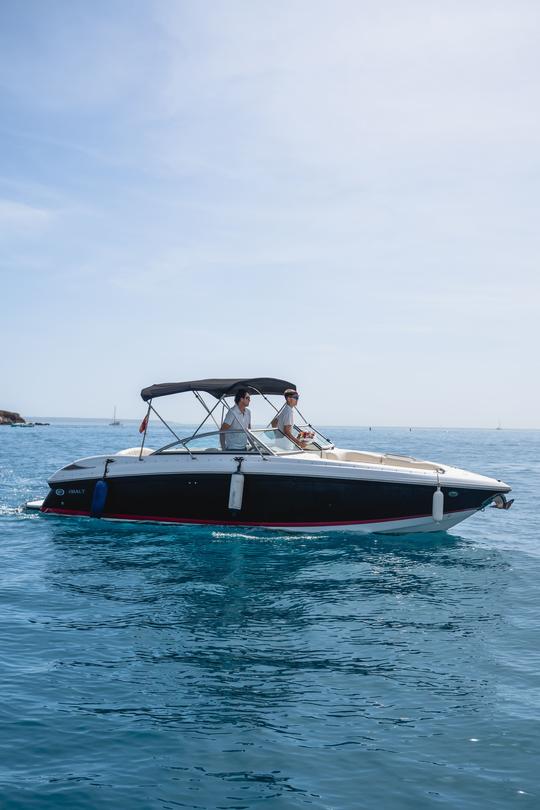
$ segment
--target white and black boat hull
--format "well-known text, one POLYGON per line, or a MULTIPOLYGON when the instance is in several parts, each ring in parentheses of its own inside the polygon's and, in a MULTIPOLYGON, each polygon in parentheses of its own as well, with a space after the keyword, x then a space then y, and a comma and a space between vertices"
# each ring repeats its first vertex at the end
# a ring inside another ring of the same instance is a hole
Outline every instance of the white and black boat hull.
POLYGON ((113 520, 189 524, 260 527, 291 532, 351 531, 365 533, 399 533, 445 531, 490 503, 497 496, 511 490, 502 482, 451 468, 441 468, 440 473, 394 469, 379 470, 375 466, 324 462, 316 458, 310 460, 245 458, 239 474, 237 461, 230 457, 192 457, 153 455, 141 459, 119 456, 83 459, 56 473, 50 481, 51 489, 41 508, 44 513, 71 516, 87 516, 113 520), (235 474, 243 475, 241 500, 230 509, 232 479, 235 474), (439 485, 443 496, 443 511, 435 520, 433 496, 439 485))

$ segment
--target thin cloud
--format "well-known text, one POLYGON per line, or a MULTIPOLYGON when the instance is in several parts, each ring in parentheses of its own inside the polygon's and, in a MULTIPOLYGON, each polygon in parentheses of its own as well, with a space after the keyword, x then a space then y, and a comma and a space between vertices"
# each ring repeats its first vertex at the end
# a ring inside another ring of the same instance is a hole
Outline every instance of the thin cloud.
POLYGON ((7 199, 0 199, 0 234, 18 232, 31 233, 40 232, 54 221, 56 215, 52 211, 7 199))

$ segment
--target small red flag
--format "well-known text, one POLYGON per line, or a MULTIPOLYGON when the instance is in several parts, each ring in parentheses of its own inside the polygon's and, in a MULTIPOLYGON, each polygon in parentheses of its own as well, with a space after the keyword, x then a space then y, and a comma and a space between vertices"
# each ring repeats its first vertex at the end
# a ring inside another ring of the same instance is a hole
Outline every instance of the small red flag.
POLYGON ((142 421, 139 428, 139 433, 143 433, 146 431, 148 423, 148 415, 146 415, 142 421))

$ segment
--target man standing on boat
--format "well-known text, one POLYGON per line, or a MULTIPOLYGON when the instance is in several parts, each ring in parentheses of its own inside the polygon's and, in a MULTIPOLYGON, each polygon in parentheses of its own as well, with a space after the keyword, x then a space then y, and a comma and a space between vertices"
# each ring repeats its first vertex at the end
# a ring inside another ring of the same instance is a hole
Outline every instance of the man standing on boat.
POLYGON ((220 441, 222 449, 227 450, 234 450, 245 451, 247 446, 247 437, 245 432, 251 428, 251 415, 248 405, 250 401, 250 395, 246 389, 239 389, 235 396, 235 405, 231 407, 225 417, 221 427, 220 441), (225 434, 228 430, 233 430, 230 435, 225 434))
POLYGON ((294 424, 294 408, 296 407, 299 397, 298 391, 291 389, 287 389, 284 393, 286 403, 279 412, 277 416, 271 422, 272 427, 279 430, 291 441, 299 447, 303 449, 307 443, 295 437, 292 432, 294 424))

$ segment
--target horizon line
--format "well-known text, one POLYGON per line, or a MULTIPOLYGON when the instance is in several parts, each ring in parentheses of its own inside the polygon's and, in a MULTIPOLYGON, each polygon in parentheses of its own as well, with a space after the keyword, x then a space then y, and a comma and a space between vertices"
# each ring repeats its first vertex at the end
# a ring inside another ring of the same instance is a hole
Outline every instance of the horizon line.
MULTIPOLYGON (((540 427, 503 427, 499 424, 495 426, 482 426, 476 425, 472 426, 452 425, 427 425, 403 424, 387 425, 371 423, 359 424, 329 424, 321 423, 321 427, 326 429, 330 428, 356 428, 375 429, 436 430, 483 430, 506 431, 517 430, 528 431, 532 430, 535 431, 540 430, 540 427)), ((62 416, 48 416, 36 415, 34 416, 22 417, 29 421, 51 419, 58 421, 66 420, 73 421, 96 421, 110 423, 111 416, 104 417, 62 416)), ((120 426, 125 423, 141 423, 141 417, 127 417, 120 420, 120 426)), ((196 426, 199 422, 186 422, 169 420, 171 424, 177 425, 196 426)))

